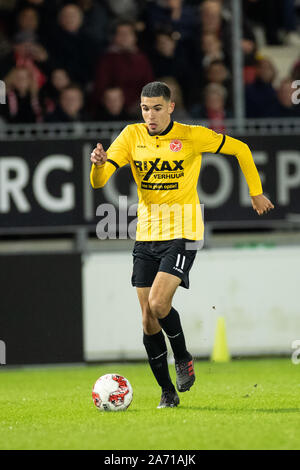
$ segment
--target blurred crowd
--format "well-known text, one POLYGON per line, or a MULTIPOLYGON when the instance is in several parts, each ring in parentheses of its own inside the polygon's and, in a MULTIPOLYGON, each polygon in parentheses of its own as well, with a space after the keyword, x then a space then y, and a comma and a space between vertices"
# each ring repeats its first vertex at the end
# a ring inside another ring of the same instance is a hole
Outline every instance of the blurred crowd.
MULTIPOLYGON (((6 105, 0 105, 0 118, 10 123, 97 121, 133 121, 140 118, 139 104, 141 88, 150 81, 160 80, 169 84, 176 103, 173 119, 180 120, 196 119, 222 122, 226 118, 232 117, 232 55, 231 36, 232 18, 229 0, 78 0, 74 1, 54 0, 0 0, 0 79, 6 83, 6 105)), ((299 2, 292 0, 244 0, 243 35, 241 45, 244 57, 244 73, 246 112, 248 117, 289 117, 300 116, 300 106, 293 105, 291 95, 294 91, 292 81, 300 79, 300 59, 286 73, 286 77, 276 86, 276 70, 271 58, 259 54, 255 32, 255 26, 263 27, 267 44, 274 45, 298 43, 300 51, 299 33, 299 2)))

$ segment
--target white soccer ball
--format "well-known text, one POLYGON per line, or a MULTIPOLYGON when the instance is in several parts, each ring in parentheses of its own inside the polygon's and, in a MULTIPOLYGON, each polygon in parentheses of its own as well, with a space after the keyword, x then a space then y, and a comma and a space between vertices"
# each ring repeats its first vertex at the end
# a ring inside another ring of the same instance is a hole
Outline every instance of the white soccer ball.
POLYGON ((92 395, 95 406, 102 411, 125 411, 131 403, 133 396, 133 391, 130 382, 123 376, 116 374, 107 374, 100 377, 96 382, 93 388, 92 395))

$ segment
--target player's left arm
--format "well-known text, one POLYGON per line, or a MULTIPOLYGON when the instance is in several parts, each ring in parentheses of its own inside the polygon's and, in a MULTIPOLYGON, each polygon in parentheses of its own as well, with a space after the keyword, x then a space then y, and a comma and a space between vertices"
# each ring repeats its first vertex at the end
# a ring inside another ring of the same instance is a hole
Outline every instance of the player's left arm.
POLYGON ((223 143, 218 152, 229 155, 234 155, 238 160, 241 169, 244 175, 248 185, 253 209, 257 212, 258 216, 268 212, 275 207, 270 200, 265 195, 264 197, 261 181, 251 152, 247 144, 239 140, 226 135, 227 136, 223 136, 223 143))
POLYGON ((190 126, 192 140, 193 142, 195 154, 198 155, 207 152, 211 153, 233 155, 237 157, 241 169, 246 179, 248 186, 253 208, 259 215, 263 214, 274 208, 274 206, 270 200, 264 196, 261 181, 258 172, 248 145, 241 141, 233 138, 227 135, 223 135, 205 127, 201 126, 190 126))

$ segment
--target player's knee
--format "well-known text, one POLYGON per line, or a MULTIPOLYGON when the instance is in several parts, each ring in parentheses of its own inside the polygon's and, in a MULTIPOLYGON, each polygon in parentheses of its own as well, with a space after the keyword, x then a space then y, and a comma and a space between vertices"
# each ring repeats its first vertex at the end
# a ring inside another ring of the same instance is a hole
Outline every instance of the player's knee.
POLYGON ((167 302, 163 299, 161 299, 156 296, 149 298, 149 304, 152 315, 156 318, 163 318, 167 315, 171 308, 169 302, 167 302))
POLYGON ((152 314, 149 308, 143 310, 142 325, 143 323, 143 331, 144 331, 146 335, 151 335, 157 332, 157 327, 158 329, 159 325, 156 318, 152 316, 152 314))

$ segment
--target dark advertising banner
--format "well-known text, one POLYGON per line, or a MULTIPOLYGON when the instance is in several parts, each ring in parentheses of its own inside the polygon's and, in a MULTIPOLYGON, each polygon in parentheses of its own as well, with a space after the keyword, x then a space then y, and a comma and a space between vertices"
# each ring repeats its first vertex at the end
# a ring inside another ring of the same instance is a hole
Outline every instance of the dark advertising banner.
POLYGON ((82 159, 83 160, 84 143, 76 141, 52 141, 22 142, 2 142, 0 161, 0 207, 1 221, 0 226, 11 227, 22 227, 65 225, 75 225, 83 223, 83 186, 84 180, 82 159))
MULTIPOLYGON (((85 140, 70 140, 44 141, 2 142, 0 158, 0 228, 29 227, 75 226, 82 225, 95 226, 105 212, 105 204, 111 204, 117 208, 121 205, 131 207, 131 215, 119 223, 123 226, 133 219, 132 206, 137 199, 136 187, 129 166, 119 169, 103 189, 92 190, 89 182, 90 154, 96 142, 85 140)), ((300 151, 299 147, 300 139, 296 136, 277 136, 238 137, 250 146, 263 183, 264 192, 270 197, 277 209, 264 216, 264 220, 282 220, 300 215, 300 151)), ((253 223, 261 220, 252 209, 246 182, 235 157, 210 154, 204 154, 198 186, 200 201, 205 205, 205 221, 229 223, 241 221, 253 223)), ((106 149, 111 142, 104 140, 103 145, 106 149)), ((120 214, 116 211, 116 225, 118 225, 120 214)))

